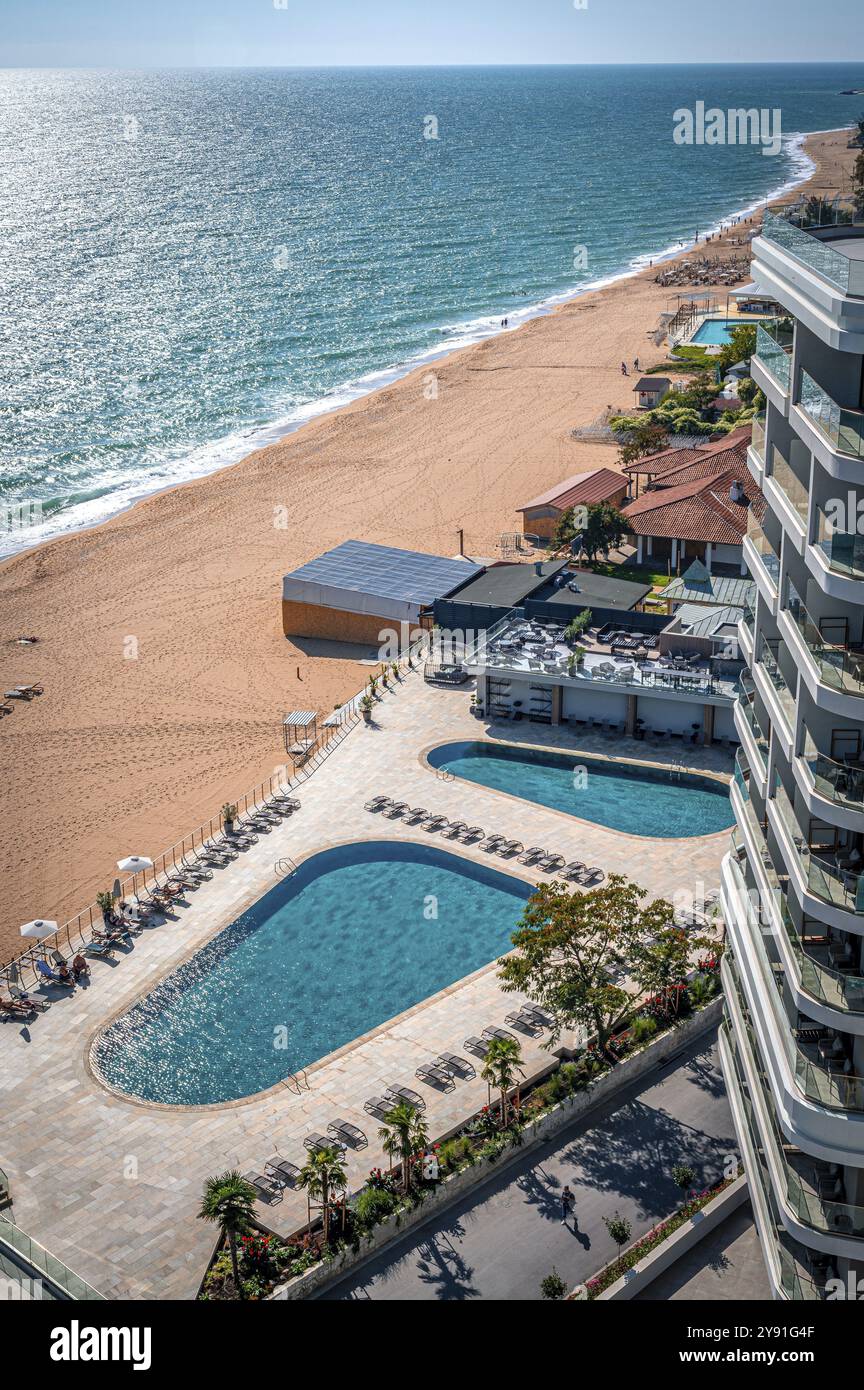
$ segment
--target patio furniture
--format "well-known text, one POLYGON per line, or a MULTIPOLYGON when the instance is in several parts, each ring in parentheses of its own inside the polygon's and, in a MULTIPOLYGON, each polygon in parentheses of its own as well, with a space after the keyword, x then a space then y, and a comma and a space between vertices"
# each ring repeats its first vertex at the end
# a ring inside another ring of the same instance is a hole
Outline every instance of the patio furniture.
POLYGON ((415 1072, 415 1076, 432 1086, 439 1086, 446 1090, 453 1089, 455 1084, 449 1071, 433 1062, 419 1066, 415 1072))
POLYGON ((532 1034, 542 1031, 539 1024, 534 1016, 526 1010, 520 1009, 512 1012, 505 1016, 505 1023, 523 1030, 532 1034))
POLYGON ((401 1102, 411 1105, 420 1110, 425 1110, 426 1106, 425 1102, 419 1094, 409 1088, 402 1086, 391 1086, 386 1089, 386 1095, 393 1098, 396 1103, 401 1102))
POLYGON ((20 969, 16 962, 9 966, 8 975, 9 983, 8 988, 13 1000, 29 1007, 44 1011, 50 1007, 50 1001, 42 996, 32 996, 22 987, 20 969))
POLYGON ((478 844, 477 848, 488 853, 496 849, 499 844, 504 843, 505 837, 497 832, 488 836, 478 844))
POLYGON ((573 880, 578 880, 584 872, 586 868, 585 864, 579 861, 574 861, 565 866, 561 871, 561 876, 573 880))
POLYGON ((46 961, 40 959, 35 962, 36 970, 42 978, 45 983, 74 988, 74 983, 71 979, 64 979, 52 969, 46 961))
POLYGON ((495 852, 503 856, 520 854, 524 849, 524 845, 519 840, 510 840, 501 842, 497 847, 495 852))
POLYGON ((393 804, 390 798, 383 795, 379 795, 366 802, 364 808, 371 812, 382 811, 385 807, 393 804))
POLYGON ((543 1028, 549 1028, 553 1026, 554 1021, 547 1012, 543 1010, 540 1006, 528 1000, 522 1007, 522 1012, 532 1014, 537 1020, 539 1026, 543 1028))
POLYGON ((368 1139, 364 1132, 351 1123, 343 1120, 338 1120, 328 1124, 327 1131, 345 1144, 355 1149, 361 1149, 368 1146, 368 1139))
POLYGON ((463 1047, 468 1051, 484 1059, 488 1051, 488 1041, 473 1035, 463 1041, 463 1047))
POLYGON ((506 1029, 495 1026, 491 1026, 484 1029, 481 1036, 487 1043, 495 1039, 507 1039, 514 1040, 514 1035, 506 1029))
POLYGON ((449 824, 447 817, 440 815, 433 815, 422 826, 425 832, 430 833, 434 833, 439 830, 445 829, 449 824))
POLYGON ((531 847, 519 856, 519 862, 526 864, 530 864, 542 858, 547 857, 547 853, 542 847, 531 847))
POLYGON ((393 819, 400 818, 410 811, 410 804, 403 801, 394 803, 385 809, 384 813, 388 818, 393 819))
POLYGON ((437 1059, 438 1063, 453 1076, 463 1079, 470 1079, 476 1075, 476 1070, 468 1060, 449 1052, 443 1052, 437 1059))
POLYGON ((586 884, 597 884, 605 880, 606 876, 605 872, 602 868, 595 866, 591 866, 586 869, 582 882, 586 884))
POLYGON ((265 1163, 265 1172, 268 1179, 272 1178, 279 1187, 295 1187, 300 1170, 297 1166, 283 1159, 276 1155, 265 1163))
POLYGON ((310 1153, 314 1153, 329 1149, 335 1149, 341 1153, 346 1151, 346 1144, 338 1138, 324 1136, 314 1132, 303 1140, 303 1145, 310 1153))
POLYGON ((466 822, 462 821, 452 821, 442 832, 443 838, 453 839, 460 835, 468 828, 466 822))
POLYGON ((412 823, 422 820, 429 815, 428 809, 417 807, 408 811, 404 818, 407 822, 412 823))
POLYGON ((282 1200, 282 1190, 266 1176, 251 1171, 243 1175, 244 1180, 254 1188, 259 1199, 269 1204, 276 1200, 282 1200))
POLYGON ((543 856, 538 863, 538 867, 545 872, 553 872, 561 867, 566 863, 563 855, 553 853, 543 856))
POLYGON ((483 827, 477 826, 471 826, 458 837, 465 843, 472 839, 476 840, 485 836, 485 831, 483 827))
POLYGON ((392 1110, 395 1102, 389 1097, 374 1096, 365 1101, 363 1107, 366 1112, 376 1116, 382 1118, 392 1110))

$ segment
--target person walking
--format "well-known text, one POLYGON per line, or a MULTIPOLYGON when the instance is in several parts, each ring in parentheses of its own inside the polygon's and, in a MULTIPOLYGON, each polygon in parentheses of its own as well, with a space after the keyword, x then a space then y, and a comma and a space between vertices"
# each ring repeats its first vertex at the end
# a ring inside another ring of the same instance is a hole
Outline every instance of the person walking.
POLYGON ((561 1224, 566 1224, 568 1217, 575 1206, 575 1197, 569 1185, 565 1185, 561 1195, 562 1215, 561 1220, 561 1224))

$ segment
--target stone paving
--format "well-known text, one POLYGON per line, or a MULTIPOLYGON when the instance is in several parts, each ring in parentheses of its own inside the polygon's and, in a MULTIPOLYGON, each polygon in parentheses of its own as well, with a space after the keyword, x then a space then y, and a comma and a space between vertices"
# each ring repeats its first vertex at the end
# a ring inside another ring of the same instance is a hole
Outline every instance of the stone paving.
MULTIPOLYGON (((347 1157, 350 1184, 357 1188, 371 1167, 383 1161, 375 1120, 363 1111, 363 1101, 389 1084, 404 1083, 424 1093, 430 1134, 448 1134, 486 1099, 486 1085, 478 1077, 442 1094, 414 1080, 415 1068, 442 1050, 462 1051, 465 1037, 503 1019, 520 998, 499 993, 494 963, 397 1017, 308 1069, 304 1086, 292 1080, 250 1099, 214 1107, 176 1108, 144 1104, 110 1093, 93 1073, 88 1060, 95 1035, 113 1018, 237 917, 275 883, 275 862, 286 856, 298 862, 329 845, 367 839, 416 840, 489 864, 487 854, 364 811, 364 802, 378 791, 605 868, 629 874, 654 895, 716 887, 728 833, 683 841, 631 837, 473 784, 441 777, 424 762, 424 753, 441 741, 488 737, 668 763, 676 759, 669 749, 646 754, 643 745, 588 735, 577 745, 569 731, 531 725, 486 726, 469 715, 467 691, 432 689, 414 672, 377 705, 372 725, 355 727, 299 791, 302 809, 197 890, 170 920, 146 930, 112 963, 93 961, 91 985, 57 1001, 28 1025, 5 1021, 0 1028, 0 1159, 10 1178, 18 1224, 94 1287, 113 1298, 193 1298, 214 1242, 214 1231, 195 1219, 204 1178, 230 1167, 259 1169, 274 1152, 302 1164, 304 1136, 338 1118, 354 1122, 369 1135, 369 1147, 347 1157)), ((259 1209, 263 1223, 285 1235, 305 1219, 305 1196, 288 1192, 281 1203, 259 1209)), ((700 749, 687 752, 688 766, 718 774, 730 772, 729 754, 700 749)), ((528 1076, 547 1068, 551 1058, 538 1039, 521 1039, 528 1076)), ((530 870, 492 856, 495 868, 533 879, 530 870)))

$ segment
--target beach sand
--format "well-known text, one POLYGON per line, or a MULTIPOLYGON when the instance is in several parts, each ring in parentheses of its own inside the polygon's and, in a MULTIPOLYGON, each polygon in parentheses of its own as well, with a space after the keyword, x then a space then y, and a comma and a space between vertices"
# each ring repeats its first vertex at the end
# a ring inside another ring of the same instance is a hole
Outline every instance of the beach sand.
MULTIPOLYGON (((154 857, 282 765, 281 716, 296 706, 327 711, 362 687, 369 673, 359 650, 282 636, 281 576, 316 554, 351 537, 452 555, 462 527, 467 554, 500 558, 500 536, 520 529, 515 507, 570 474, 616 461, 614 447, 574 441, 571 431, 596 419, 606 406, 631 408, 633 379, 620 375, 621 360, 649 367, 664 357, 648 337, 673 292, 654 284, 655 267, 573 300, 551 313, 423 368, 215 474, 149 498, 99 527, 45 544, 0 565, 0 672, 4 686, 39 679, 46 693, 0 721, 5 831, 0 848, 0 956, 19 946, 18 924, 38 916, 67 920, 114 882, 116 860, 133 853, 154 857), (30 649, 13 643, 19 633, 37 633, 41 641, 30 649), (427 389, 432 371, 437 379, 437 399, 427 389)), ((846 131, 811 137, 806 147, 818 165, 813 191, 847 190, 852 159, 846 131)))

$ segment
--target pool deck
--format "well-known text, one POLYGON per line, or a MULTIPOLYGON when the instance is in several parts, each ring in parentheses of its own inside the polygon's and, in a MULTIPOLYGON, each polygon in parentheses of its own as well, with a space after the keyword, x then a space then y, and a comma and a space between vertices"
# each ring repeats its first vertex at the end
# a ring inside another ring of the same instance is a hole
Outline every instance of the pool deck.
MULTIPOLYGON (((356 1124, 369 1136, 368 1148, 346 1155, 350 1186, 359 1187, 371 1167, 386 1164, 377 1135, 379 1121, 363 1112, 363 1102, 390 1084, 408 1085, 425 1096, 430 1136, 449 1134, 486 1100, 487 1086, 478 1076, 443 1094, 414 1079, 415 1068, 447 1049, 464 1055, 463 1039, 497 1023, 521 1001, 499 991, 494 963, 308 1068, 304 1076, 247 1100, 212 1107, 178 1108, 144 1104, 110 1093, 89 1068, 91 1043, 100 1029, 275 885, 277 860, 290 856, 296 862, 334 844, 381 838, 425 842, 535 882, 530 869, 365 811, 363 802, 380 792, 568 856, 630 875, 654 896, 704 892, 717 886, 729 832, 693 840, 657 840, 627 835, 433 771, 422 759, 438 743, 483 737, 681 767, 682 750, 645 750, 642 744, 589 735, 576 742, 571 731, 521 723, 491 726, 470 716, 467 687, 436 690, 414 672, 377 704, 371 726, 357 725, 298 792, 303 808, 198 889, 171 919, 146 930, 111 962, 93 961, 91 985, 60 998, 29 1024, 4 1021, 0 1027, 0 1161, 10 1178, 17 1224, 110 1299, 193 1298, 215 1241, 215 1231, 195 1218, 204 1179, 231 1167, 258 1171, 276 1153, 300 1166, 304 1159, 303 1137, 339 1118, 356 1124)), ((258 1208, 262 1223, 284 1235, 306 1220, 306 1196, 288 1192, 280 1203, 258 1208)), ((721 750, 688 749, 686 767, 729 776, 732 761, 721 750)), ((551 1063, 542 1041, 521 1036, 525 1072, 535 1076, 551 1063)), ((417 929, 429 929, 420 910, 417 929)))

